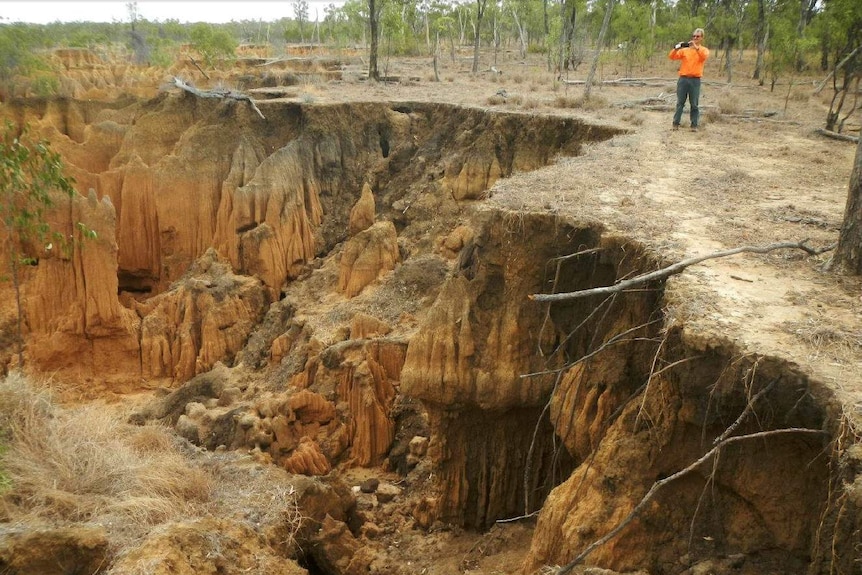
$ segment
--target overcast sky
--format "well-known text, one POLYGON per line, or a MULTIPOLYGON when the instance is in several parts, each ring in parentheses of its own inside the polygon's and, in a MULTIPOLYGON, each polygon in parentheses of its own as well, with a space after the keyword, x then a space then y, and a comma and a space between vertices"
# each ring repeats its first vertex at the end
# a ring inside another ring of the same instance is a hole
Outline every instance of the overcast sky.
MULTIPOLYGON (((137 9, 140 17, 152 21, 175 19, 181 22, 202 22, 222 23, 234 20, 257 20, 272 21, 287 17, 294 18, 293 3, 289 0, 250 1, 242 0, 180 0, 137 0, 137 9)), ((19 22, 40 23, 86 21, 101 22, 128 21, 128 1, 107 0, 95 1, 58 1, 36 0, 18 1, 0 0, 0 23, 19 22)), ((325 8, 330 4, 342 5, 343 1, 327 0, 309 0, 309 18, 314 21, 316 13, 322 21, 325 8)))

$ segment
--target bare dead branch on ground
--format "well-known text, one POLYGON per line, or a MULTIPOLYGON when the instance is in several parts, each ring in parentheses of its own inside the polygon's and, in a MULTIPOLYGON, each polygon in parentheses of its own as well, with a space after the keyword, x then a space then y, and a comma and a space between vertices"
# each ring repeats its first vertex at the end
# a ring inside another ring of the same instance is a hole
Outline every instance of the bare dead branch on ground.
POLYGON ((714 259, 744 253, 765 253, 779 249, 800 249, 811 255, 816 255, 835 248, 831 246, 824 248, 813 248, 805 244, 806 240, 799 242, 782 242, 770 244, 763 246, 744 246, 686 259, 661 269, 634 277, 609 286, 605 286, 563 293, 551 294, 533 294, 527 297, 533 301, 546 302, 555 302, 587 297, 594 295, 617 293, 638 285, 652 281, 666 278, 680 273, 688 267, 710 259, 714 259))
POLYGON ((252 108, 262 119, 266 119, 255 103, 252 98, 245 94, 231 90, 200 90, 186 83, 180 79, 174 76, 174 85, 179 88, 196 96, 202 98, 230 99, 249 102, 252 108))
POLYGON ((855 143, 858 143, 860 137, 834 132, 823 128, 819 128, 815 130, 816 133, 833 139, 855 143))

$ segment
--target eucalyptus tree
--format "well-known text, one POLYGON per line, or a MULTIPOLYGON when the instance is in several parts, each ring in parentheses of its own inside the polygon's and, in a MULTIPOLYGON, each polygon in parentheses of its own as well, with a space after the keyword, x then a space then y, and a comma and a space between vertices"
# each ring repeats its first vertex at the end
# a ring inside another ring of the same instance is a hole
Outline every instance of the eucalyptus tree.
POLYGON ((563 0, 560 7, 559 34, 559 54, 556 69, 558 75, 562 75, 565 71, 577 69, 583 59, 583 50, 578 50, 578 28, 580 23, 579 14, 586 14, 586 0, 563 0))
POLYGON ((831 265, 843 271, 853 275, 862 275, 862 137, 860 137, 857 146, 854 163, 849 181, 848 196, 843 223, 839 237, 839 241, 832 259, 831 265))
MULTIPOLYGON (((37 263, 39 255, 56 247, 60 249, 67 241, 64 235, 52 229, 46 214, 55 204, 57 195, 70 198, 74 195, 73 180, 63 174, 64 168, 59 155, 51 150, 47 141, 31 141, 27 125, 20 129, 7 120, 0 138, 0 222, 7 259, 8 272, 13 286, 17 313, 16 342, 19 369, 23 366, 23 310, 21 296, 21 267, 37 263)), ((94 233, 79 225, 82 230, 94 237, 94 233)))
POLYGON ((303 44, 305 42, 304 29, 304 25, 309 21, 309 5, 307 0, 292 0, 293 9, 295 18, 298 24, 300 36, 300 40, 303 44))
POLYGON ((472 73, 474 75, 478 74, 479 64, 480 47, 481 37, 481 27, 488 5, 489 0, 475 0, 476 8, 475 16, 474 35, 472 73))
POLYGON ((621 3, 615 10, 610 24, 610 42, 622 52, 626 67, 626 74, 630 75, 636 65, 644 65, 654 51, 657 6, 657 2, 644 0, 630 0, 621 3))
POLYGON ((833 94, 826 120, 826 129, 841 132, 847 119, 852 115, 859 106, 858 96, 862 71, 862 10, 859 9, 858 0, 825 0, 822 10, 811 24, 812 32, 820 38, 820 44, 826 53, 827 60, 832 62, 828 77, 831 81, 833 94))

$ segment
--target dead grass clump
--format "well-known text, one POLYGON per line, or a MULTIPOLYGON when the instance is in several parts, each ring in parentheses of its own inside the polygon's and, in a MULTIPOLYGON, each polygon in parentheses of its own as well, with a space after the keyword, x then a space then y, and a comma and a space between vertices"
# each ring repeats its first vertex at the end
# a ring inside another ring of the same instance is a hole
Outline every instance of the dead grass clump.
POLYGON ((265 537, 290 545, 302 522, 295 491, 281 468, 249 470, 246 462, 234 454, 208 454, 188 445, 165 427, 128 425, 118 414, 99 406, 63 409, 19 375, 0 380, 0 420, 4 449, 0 455, 0 476, 5 476, 8 488, 0 494, 3 518, 21 525, 96 523, 106 526, 114 551, 122 555, 143 539, 154 527, 165 523, 212 516, 237 519, 265 537))
POLYGON ((632 125, 640 126, 644 123, 645 119, 644 115, 638 111, 633 111, 627 113, 622 116, 623 121, 632 125))
POLYGON ((720 108, 711 107, 705 109, 702 117, 706 122, 711 123, 717 123, 723 119, 722 112, 720 108))
POLYGON ((554 100, 554 107, 566 109, 571 108, 575 108, 579 107, 578 102, 578 98, 573 97, 564 95, 558 95, 554 100))
POLYGON ((731 90, 723 90, 718 97, 718 106, 720 114, 731 114, 736 115, 742 113, 742 106, 738 96, 734 95, 731 90))
POLYGON ((60 523, 88 521, 106 515, 120 516, 124 522, 151 524, 154 519, 161 521, 175 517, 189 505, 209 500, 212 487, 210 479, 188 462, 172 443, 163 439, 154 440, 155 432, 147 429, 139 440, 129 440, 141 430, 126 424, 116 415, 102 408, 92 406, 76 409, 62 409, 51 403, 46 394, 34 391, 24 378, 8 377, 0 383, 0 409, 7 443, 0 464, 12 487, 5 501, 7 512, 13 516, 35 518, 60 523))
POLYGON ((496 94, 491 96, 486 99, 486 104, 492 106, 501 105, 506 104, 507 98, 496 94))
POLYGON ((790 101, 796 102, 800 102, 804 103, 808 102, 811 97, 811 92, 807 89, 796 89, 792 90, 789 96, 790 101))
POLYGON ((814 355, 818 356, 827 355, 833 359, 844 362, 849 361, 862 351, 862 332, 849 330, 838 327, 826 318, 810 317, 803 321, 795 322, 785 322, 784 328, 811 347, 814 355))
POLYGON ((587 98, 582 97, 561 96, 557 96, 554 101, 554 106, 558 108, 572 108, 581 109, 589 111, 595 111, 607 108, 609 106, 607 99, 601 96, 592 95, 587 98))
POLYGON ((541 107, 541 102, 534 98, 530 98, 525 100, 520 104, 523 109, 535 109, 541 107))

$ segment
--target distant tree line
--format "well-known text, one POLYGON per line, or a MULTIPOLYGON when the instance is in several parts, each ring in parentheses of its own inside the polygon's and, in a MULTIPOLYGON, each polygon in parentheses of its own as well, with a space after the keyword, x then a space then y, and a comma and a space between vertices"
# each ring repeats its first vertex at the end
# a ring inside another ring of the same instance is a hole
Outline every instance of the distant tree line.
POLYGON ((379 78, 378 56, 424 56, 456 58, 459 47, 474 48, 473 72, 478 72, 478 46, 494 59, 501 50, 544 55, 549 72, 562 76, 577 69, 596 50, 615 49, 630 76, 659 58, 663 59, 670 45, 687 37, 696 26, 707 30, 707 42, 727 82, 741 79, 735 69, 744 51, 754 54, 753 77, 763 85, 793 84, 802 72, 818 71, 834 95, 825 127, 838 132, 857 105, 856 96, 862 71, 862 14, 858 0, 493 0, 442 1, 438 0, 349 0, 340 6, 332 5, 312 14, 307 0, 291 0, 295 17, 263 21, 242 20, 223 24, 182 24, 176 20, 149 21, 139 16, 135 2, 128 4, 129 18, 111 23, 0 24, 0 84, 6 84, 18 73, 46 78, 38 88, 48 93, 52 90, 48 68, 38 54, 53 47, 122 47, 136 63, 167 67, 175 61, 180 45, 191 45, 210 66, 233 57, 238 44, 265 44, 277 54, 288 44, 315 44, 369 50, 369 76, 379 78), (606 10, 614 4, 602 47, 596 45, 606 10))

